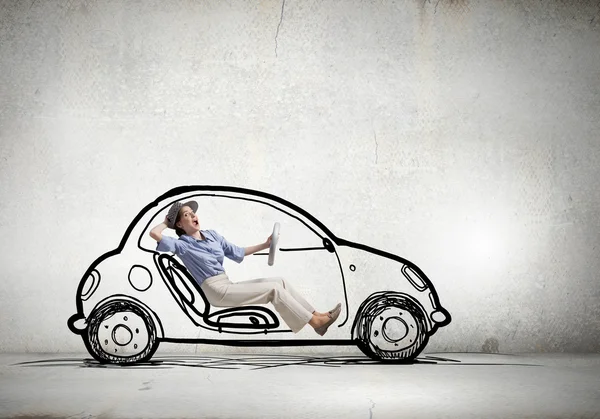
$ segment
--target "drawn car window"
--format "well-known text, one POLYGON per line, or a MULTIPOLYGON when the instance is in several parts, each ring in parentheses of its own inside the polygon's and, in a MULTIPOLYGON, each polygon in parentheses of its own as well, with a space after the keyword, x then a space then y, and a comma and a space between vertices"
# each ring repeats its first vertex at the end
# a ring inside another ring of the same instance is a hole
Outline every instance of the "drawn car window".
MULTIPOLYGON (((188 200, 195 200, 199 205, 197 212, 201 230, 209 229, 216 230, 229 241, 240 246, 254 245, 263 242, 272 233, 274 222, 280 223, 280 235, 278 249, 323 248, 322 232, 312 230, 302 217, 287 207, 279 206, 278 209, 264 203, 250 200, 220 196, 199 196, 186 197, 178 200, 184 202, 188 200)), ((150 229, 164 220, 171 203, 165 208, 157 212, 152 219, 140 238, 140 246, 147 250, 156 250, 156 243, 149 235, 150 229)), ((177 238, 174 230, 168 229, 162 233, 177 238)))

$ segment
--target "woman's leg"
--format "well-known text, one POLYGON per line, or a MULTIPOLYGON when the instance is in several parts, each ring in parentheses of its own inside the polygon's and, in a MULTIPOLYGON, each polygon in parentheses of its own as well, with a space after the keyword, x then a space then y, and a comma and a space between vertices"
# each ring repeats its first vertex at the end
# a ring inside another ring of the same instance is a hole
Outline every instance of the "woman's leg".
POLYGON ((219 281, 215 283, 203 283, 203 288, 207 297, 212 305, 219 307, 234 307, 255 304, 263 304, 272 303, 273 305, 284 321, 294 333, 298 333, 307 323, 313 322, 314 324, 312 310, 308 309, 293 297, 289 290, 285 288, 282 282, 276 281, 266 281, 263 279, 254 280, 235 283, 228 281, 219 281))
POLYGON ((299 293, 293 287, 290 282, 281 277, 269 277, 267 278, 259 278, 241 282, 239 283, 262 282, 275 282, 280 283, 283 287, 289 291, 293 298, 301 304, 305 308, 313 314, 319 316, 323 316, 328 317, 330 313, 331 313, 337 309, 342 305, 340 304, 330 311, 326 313, 317 312, 313 306, 299 293))
POLYGON ((239 282, 240 284, 249 283, 277 283, 279 284, 290 293, 292 297, 304 307, 308 312, 314 313, 315 309, 305 298, 294 289, 290 283, 284 279, 280 277, 271 277, 267 278, 260 278, 239 282))

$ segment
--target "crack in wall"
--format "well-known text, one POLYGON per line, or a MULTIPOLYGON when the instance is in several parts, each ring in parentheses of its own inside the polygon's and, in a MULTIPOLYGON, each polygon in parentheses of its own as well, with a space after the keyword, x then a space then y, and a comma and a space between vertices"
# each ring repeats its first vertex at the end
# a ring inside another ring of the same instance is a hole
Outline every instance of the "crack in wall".
POLYGON ((275 53, 276 57, 278 56, 277 52, 278 42, 278 37, 283 18, 285 5, 285 0, 282 0, 282 2, 280 18, 277 28, 275 36, 275 53))
POLYGON ((376 146, 375 149, 376 158, 375 161, 376 165, 378 161, 378 145, 377 138, 375 130, 373 131, 375 143, 376 146))
POLYGON ((370 398, 369 400, 372 404, 372 405, 369 409, 369 419, 372 419, 372 410, 375 406, 375 404, 370 398))

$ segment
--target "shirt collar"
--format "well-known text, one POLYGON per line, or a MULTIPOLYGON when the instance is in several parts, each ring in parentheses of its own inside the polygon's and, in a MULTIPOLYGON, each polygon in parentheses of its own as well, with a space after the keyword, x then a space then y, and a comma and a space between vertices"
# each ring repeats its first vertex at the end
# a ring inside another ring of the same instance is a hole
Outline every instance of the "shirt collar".
MULTIPOLYGON (((186 242, 193 243, 198 241, 199 240, 187 234, 183 234, 181 237, 181 239, 185 240, 186 242)), ((206 233, 205 235, 205 230, 200 230, 200 231, 204 236, 208 241, 209 236, 206 233)))

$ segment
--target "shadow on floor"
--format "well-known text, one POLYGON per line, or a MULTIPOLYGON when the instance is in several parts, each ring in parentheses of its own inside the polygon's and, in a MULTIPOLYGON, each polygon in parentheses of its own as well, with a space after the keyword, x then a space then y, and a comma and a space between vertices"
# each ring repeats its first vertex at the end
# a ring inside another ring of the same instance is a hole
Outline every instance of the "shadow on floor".
POLYGON ((410 365, 460 365, 465 366, 482 365, 489 366, 493 365, 504 366, 543 366, 538 364, 490 362, 473 363, 443 357, 429 356, 424 356, 407 363, 392 363, 376 361, 366 357, 348 356, 325 356, 266 354, 237 354, 233 355, 191 356, 180 355, 156 357, 147 362, 130 365, 103 364, 91 358, 62 358, 22 362, 11 365, 27 367, 66 367, 99 368, 157 369, 184 367, 219 369, 260 369, 295 366, 318 367, 327 367, 331 368, 355 365, 380 365, 388 367, 393 366, 399 367, 410 365))

